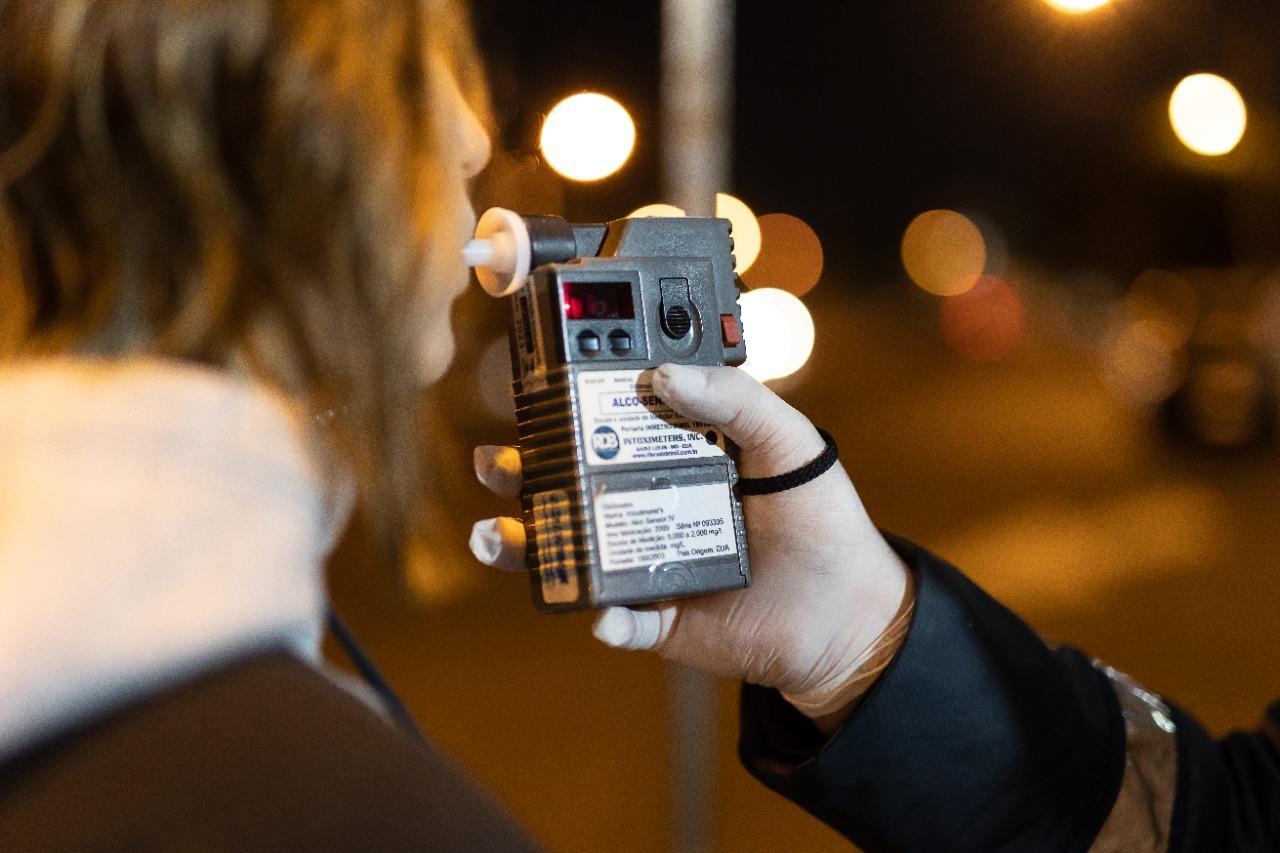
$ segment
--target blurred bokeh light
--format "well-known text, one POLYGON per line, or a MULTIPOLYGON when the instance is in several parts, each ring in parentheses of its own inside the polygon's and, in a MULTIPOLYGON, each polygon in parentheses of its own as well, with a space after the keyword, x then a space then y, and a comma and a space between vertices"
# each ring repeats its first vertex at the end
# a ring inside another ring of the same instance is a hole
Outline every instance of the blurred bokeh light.
POLYGON ((636 136, 634 122, 625 108, 615 100, 599 93, 583 92, 564 99, 551 110, 543 122, 540 139, 540 148, 547 162, 560 174, 573 180, 587 182, 599 180, 612 174, 623 166, 633 150, 636 136))
POLYGON ((1110 4, 1111 0, 1044 0, 1047 4, 1056 9, 1071 14, 1081 14, 1089 12, 1110 4))
POLYGON ((814 322, 807 308, 799 298, 789 292, 775 288, 760 288, 744 292, 740 299, 743 329, 748 351, 748 358, 742 369, 761 382, 790 376, 805 365, 811 355, 815 340, 814 322))
POLYGON ((942 296, 955 296, 964 293, 974 286, 983 273, 986 265, 986 251, 984 239, 978 227, 967 216, 952 210, 932 210, 918 215, 908 226, 901 242, 901 255, 904 268, 912 280, 925 291, 942 296))
POLYGON ((1211 447, 1227 448, 1244 447, 1257 440, 1267 428, 1265 380, 1257 362, 1239 351, 1214 352, 1200 353, 1191 361, 1182 394, 1181 407, 1189 431, 1198 442, 1211 447))
POLYGON ((993 276, 982 276, 964 293, 947 298, 941 305, 941 326, 944 339, 959 354, 977 361, 996 361, 1012 353, 1023 339, 1025 325, 1025 315, 1020 297, 1009 282, 993 276))
POLYGON ((1259 292, 1253 313, 1245 329, 1246 340, 1261 354, 1273 372, 1280 376, 1280 266, 1269 271, 1259 282, 1259 292))
POLYGON ((1234 149, 1243 136, 1247 121, 1247 112, 1243 98, 1232 83, 1220 76, 1207 73, 1197 73, 1184 78, 1175 88, 1170 98, 1168 111, 1173 128, 1180 141, 1194 152, 1208 156, 1220 156, 1234 149))
POLYGON ((1147 322, 1164 335, 1171 345, 1177 347, 1185 345, 1192 338, 1200 313, 1200 300, 1193 285, 1184 277, 1173 272, 1159 269, 1144 271, 1134 282, 1125 299, 1127 313, 1130 320, 1147 322))
POLYGON ((716 217, 729 219, 732 224, 732 237, 734 241, 734 253, 736 260, 735 270, 741 275, 753 265, 761 249, 761 227, 753 211, 740 199, 726 193, 716 193, 716 217))
POLYGON ((797 217, 783 213, 770 213, 758 219, 761 235, 761 250, 754 264, 743 275, 744 282, 751 287, 772 287, 784 290, 801 297, 815 286, 823 273, 824 257, 821 241, 809 225, 797 217))
POLYGON ((627 218, 666 217, 681 217, 685 216, 685 211, 681 208, 674 205, 662 203, 656 203, 643 206, 633 211, 627 215, 627 218))
POLYGON ((1140 319, 1124 323, 1104 342, 1101 355, 1103 377, 1112 390, 1124 401, 1136 406, 1154 405, 1172 396, 1181 384, 1185 371, 1185 355, 1171 343, 1166 330, 1160 325, 1148 319, 1140 319))
POLYGON ((494 340, 482 353, 475 370, 475 379, 480 399, 486 412, 496 420, 505 423, 513 421, 515 417, 515 411, 512 393, 512 371, 509 339, 505 335, 494 340))
MULTIPOLYGON (((735 269, 740 275, 750 268, 760 253, 762 241, 760 223, 748 205, 740 199, 727 193, 716 193, 716 216, 730 220, 732 227, 732 237, 734 241, 735 269)), ((684 209, 665 203, 656 203, 643 206, 628 214, 626 218, 661 217, 680 217, 686 215, 684 209)))

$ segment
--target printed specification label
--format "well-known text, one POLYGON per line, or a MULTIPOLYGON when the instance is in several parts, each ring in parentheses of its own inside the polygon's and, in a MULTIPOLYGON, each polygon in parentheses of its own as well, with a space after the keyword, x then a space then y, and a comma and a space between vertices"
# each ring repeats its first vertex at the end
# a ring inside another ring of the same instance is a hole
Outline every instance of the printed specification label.
POLYGON ((538 493, 532 497, 534 526, 541 587, 544 600, 550 604, 573 603, 579 598, 579 581, 573 547, 573 534, 571 520, 571 506, 567 493, 560 491, 538 493))
POLYGON ((600 493, 593 499, 602 570, 609 571, 651 567, 661 563, 736 554, 737 546, 731 510, 729 486, 723 482, 637 491, 600 493))
POLYGON ((577 375, 577 386, 584 440, 587 446, 588 462, 593 465, 616 465, 641 462, 676 460, 724 455, 722 435, 710 426, 684 417, 671 410, 654 392, 650 384, 639 379, 641 371, 635 370, 582 372, 577 375))

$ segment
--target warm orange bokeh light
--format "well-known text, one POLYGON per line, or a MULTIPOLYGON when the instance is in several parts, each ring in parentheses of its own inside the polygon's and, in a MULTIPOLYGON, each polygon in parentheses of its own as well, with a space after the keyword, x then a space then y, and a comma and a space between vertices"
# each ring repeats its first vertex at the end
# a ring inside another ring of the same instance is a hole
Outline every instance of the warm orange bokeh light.
POLYGON ((985 270, 986 258, 985 242, 979 228, 967 217, 953 210, 932 210, 919 215, 908 225, 902 241, 901 254, 904 268, 912 280, 922 289, 939 296, 954 296, 964 293, 973 287, 985 270))
POLYGON ((993 276, 982 276, 967 292, 947 299, 941 306, 941 322, 944 339, 955 351, 968 358, 978 361, 996 361, 1010 354, 1022 341, 1025 323, 1024 312, 1020 297, 1009 283, 993 276))
POLYGON ((1191 339, 1200 316, 1200 300, 1193 285, 1185 278, 1171 271, 1156 269, 1144 271, 1135 281, 1125 299, 1125 306, 1129 321, 1148 323, 1161 332, 1172 346, 1182 346, 1191 339))
POLYGON ((1071 14, 1084 14, 1098 9, 1109 4, 1112 0, 1044 0, 1047 4, 1058 10, 1071 14))
POLYGON ((754 213, 747 204, 740 199, 727 193, 716 193, 716 217, 729 219, 732 224, 732 234, 736 262, 735 269, 740 275, 750 268, 755 261, 761 249, 761 232, 759 223, 754 213))
POLYGON ((742 276, 745 283, 752 287, 773 287, 801 296, 811 290, 820 280, 824 262, 822 245, 816 233, 803 220, 785 213, 771 213, 758 218, 761 235, 761 251, 754 264, 742 276))
POLYGON ((1177 390, 1185 371, 1185 357, 1181 351, 1171 345, 1163 329, 1150 321, 1140 320, 1123 325, 1105 342, 1101 354, 1103 377, 1112 390, 1121 398, 1133 405, 1152 405, 1165 400, 1177 390))

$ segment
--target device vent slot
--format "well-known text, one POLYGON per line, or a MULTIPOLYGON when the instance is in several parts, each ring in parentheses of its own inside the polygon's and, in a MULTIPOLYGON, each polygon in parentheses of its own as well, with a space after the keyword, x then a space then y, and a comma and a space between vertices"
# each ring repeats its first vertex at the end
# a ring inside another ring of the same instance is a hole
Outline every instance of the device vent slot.
POLYGON ((523 393, 517 392, 515 397, 518 435, 526 493, 552 489, 570 489, 576 492, 575 463, 576 459, 575 428, 572 416, 568 372, 562 368, 549 373, 547 387, 523 393))

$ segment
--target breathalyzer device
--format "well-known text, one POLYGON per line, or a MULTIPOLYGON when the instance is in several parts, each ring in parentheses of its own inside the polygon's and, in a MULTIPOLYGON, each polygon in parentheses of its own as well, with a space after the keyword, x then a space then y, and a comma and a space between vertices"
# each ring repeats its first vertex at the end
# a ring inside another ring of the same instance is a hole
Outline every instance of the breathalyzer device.
POLYGON ((643 603, 749 586, 750 572, 733 449, 715 427, 680 416, 655 395, 647 371, 669 362, 696 365, 740 365, 746 358, 729 221, 715 218, 639 218, 584 225, 549 216, 524 216, 496 207, 483 215, 464 254, 488 293, 509 299, 513 385, 523 477, 522 506, 535 605, 547 612, 643 603))

